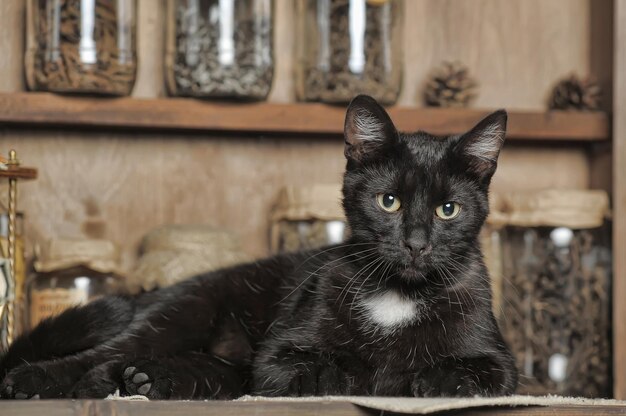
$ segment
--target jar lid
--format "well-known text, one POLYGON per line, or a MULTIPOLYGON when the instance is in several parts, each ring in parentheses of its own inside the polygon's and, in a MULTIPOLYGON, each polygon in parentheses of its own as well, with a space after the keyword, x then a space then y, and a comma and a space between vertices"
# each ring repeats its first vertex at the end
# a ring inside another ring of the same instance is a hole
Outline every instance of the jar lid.
POLYGON ((512 226, 535 227, 541 226, 554 227, 566 227, 574 229, 586 229, 600 227, 609 215, 609 198, 607 192, 600 190, 581 190, 552 189, 530 192, 512 192, 492 194, 490 200, 490 214, 487 221, 491 226, 512 226))
POLYGON ((118 269, 120 253, 116 245, 112 241, 97 239, 53 239, 42 244, 38 244, 35 248, 35 253, 36 259, 34 263, 34 267, 37 272, 49 272, 79 266, 84 266, 98 272, 105 273, 116 272, 118 269))
POLYGON ((341 184, 319 184, 309 187, 301 187, 289 186, 282 189, 273 208, 271 217, 272 221, 289 220, 295 221, 306 220, 344 220, 345 217, 341 203, 342 199, 341 184))

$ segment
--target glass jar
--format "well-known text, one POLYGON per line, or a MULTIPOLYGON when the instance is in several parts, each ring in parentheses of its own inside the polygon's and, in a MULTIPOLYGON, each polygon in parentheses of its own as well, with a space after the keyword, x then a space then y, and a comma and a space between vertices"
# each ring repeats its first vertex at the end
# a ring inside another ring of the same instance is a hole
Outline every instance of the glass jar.
POLYGON ((225 0, 167 0, 167 22, 165 71, 168 90, 171 95, 207 98, 229 98, 255 100, 264 100, 268 95, 272 85, 274 67, 273 44, 273 0, 249 0, 245 1, 225 0))
POLYGON ((303 0, 298 2, 297 17, 297 34, 296 93, 299 100, 308 101, 320 101, 328 103, 348 103, 356 94, 369 94, 382 104, 389 105, 397 101, 402 86, 403 62, 403 17, 404 13, 402 0, 303 0))
POLYGON ((281 191, 272 211, 271 237, 270 250, 275 253, 304 250, 342 242, 347 236, 348 232, 341 204, 341 187, 333 185, 317 185, 309 188, 287 187, 281 191))
MULTIPOLYGON (((15 225, 15 253, 14 304, 14 327, 16 335, 22 333, 27 327, 27 321, 26 298, 25 290, 26 278, 25 259, 23 234, 24 230, 24 217, 23 213, 17 213, 15 225)), ((9 257, 9 216, 7 212, 0 214, 0 257, 6 260, 6 264, 7 270, 5 278, 10 275, 9 257)), ((0 292, 3 292, 2 287, 7 285, 0 283, 0 292)))
POLYGON ((136 51, 136 0, 27 0, 27 47, 25 59, 26 78, 29 89, 34 90, 68 93, 87 93, 118 96, 129 95, 135 82, 137 64, 136 51))
POLYGON ((608 196, 592 192, 578 191, 544 198, 545 194, 534 197, 526 206, 532 208, 525 212, 512 208, 521 202, 518 198, 505 210, 508 220, 500 224, 496 231, 500 245, 501 276, 490 269, 496 287, 494 291, 500 298, 499 324, 505 339, 515 357, 520 375, 519 394, 550 394, 592 397, 611 397, 611 261, 610 226, 602 219, 608 208, 608 196))
POLYGON ((122 287, 120 275, 117 271, 118 263, 118 251, 113 243, 103 240, 52 240, 45 245, 37 248, 37 258, 34 265, 37 272, 30 281, 28 287, 29 295, 30 327, 35 327, 41 320, 58 314, 71 307, 85 304, 104 295, 118 293, 122 287))

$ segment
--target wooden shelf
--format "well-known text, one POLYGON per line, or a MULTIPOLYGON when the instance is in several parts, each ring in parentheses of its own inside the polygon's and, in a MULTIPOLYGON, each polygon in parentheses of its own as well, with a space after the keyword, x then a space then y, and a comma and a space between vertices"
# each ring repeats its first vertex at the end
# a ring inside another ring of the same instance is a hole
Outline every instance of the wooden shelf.
MULTIPOLYGON (((245 103, 215 102, 176 98, 143 99, 127 98, 104 98, 63 96, 46 93, 0 93, 0 124, 31 127, 36 126, 56 126, 90 128, 110 128, 272 134, 342 135, 345 108, 313 103, 279 104, 267 103, 245 103)), ((610 136, 609 119, 606 113, 538 112, 510 111, 509 116, 508 139, 584 142, 608 141, 610 136)), ((488 110, 466 109, 408 108, 392 107, 390 113, 400 131, 424 130, 434 134, 455 134, 467 130, 489 112, 488 110)))
MULTIPOLYGON (((388 413, 354 405, 349 402, 329 402, 325 401, 313 402, 300 401, 286 402, 192 401, 128 401, 106 400, 37 400, 25 401, 15 400, 2 403, 2 414, 27 416, 44 414, 52 416, 84 416, 121 414, 125 415, 150 416, 181 414, 192 416, 207 416, 211 415, 230 416, 266 416, 296 414, 306 416, 322 415, 337 416, 365 416, 388 413)), ((529 406, 511 406, 472 408, 456 411, 446 411, 433 413, 440 415, 462 414, 468 416, 588 416, 623 415, 625 410, 624 406, 610 405, 556 405, 551 407, 529 406)))

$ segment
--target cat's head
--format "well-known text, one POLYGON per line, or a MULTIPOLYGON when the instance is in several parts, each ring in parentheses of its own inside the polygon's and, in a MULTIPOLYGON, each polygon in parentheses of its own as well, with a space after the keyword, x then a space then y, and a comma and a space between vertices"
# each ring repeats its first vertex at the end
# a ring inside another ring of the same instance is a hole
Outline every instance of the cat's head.
POLYGON ((502 110, 492 113, 465 134, 445 137, 436 137, 424 132, 409 134, 399 133, 385 110, 370 96, 358 96, 349 104, 345 124, 345 154, 347 161, 343 190, 344 196, 343 204, 353 238, 364 247, 374 242, 378 256, 393 267, 394 278, 407 282, 427 283, 430 276, 465 267, 468 253, 476 253, 478 234, 488 214, 488 187, 497 165, 497 159, 505 137, 507 114, 502 110))

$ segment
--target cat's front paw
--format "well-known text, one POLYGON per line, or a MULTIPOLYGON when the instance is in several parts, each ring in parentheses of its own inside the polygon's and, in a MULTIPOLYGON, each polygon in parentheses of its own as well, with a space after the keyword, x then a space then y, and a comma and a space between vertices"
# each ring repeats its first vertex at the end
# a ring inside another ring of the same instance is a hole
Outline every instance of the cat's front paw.
POLYGON ((320 360, 300 365, 297 371, 291 380, 288 387, 288 395, 293 396, 310 396, 333 395, 349 395, 353 383, 351 378, 333 362, 328 360, 320 359, 320 360))
POLYGON ((441 366, 427 367, 418 372, 415 376, 412 382, 411 387, 413 395, 417 397, 466 397, 485 394, 485 389, 480 386, 478 377, 470 371, 465 369, 446 365, 441 366))
POLYGON ((145 359, 141 359, 128 363, 123 370, 123 377, 126 393, 133 395, 143 395, 151 399, 162 400, 169 399, 172 393, 172 381, 169 372, 165 367, 154 361, 145 359))
POLYGON ((4 399, 16 399, 20 400, 31 399, 57 398, 64 397, 64 393, 57 382, 47 374, 45 370, 36 364, 30 365, 26 364, 14 369, 7 374, 0 386, 0 396, 4 399))

